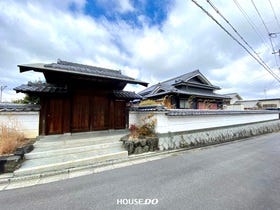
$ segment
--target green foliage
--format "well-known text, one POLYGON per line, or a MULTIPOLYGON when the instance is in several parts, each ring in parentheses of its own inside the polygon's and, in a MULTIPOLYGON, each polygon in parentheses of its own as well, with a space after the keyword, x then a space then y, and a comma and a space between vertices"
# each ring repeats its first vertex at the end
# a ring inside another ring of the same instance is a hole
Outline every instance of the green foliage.
POLYGON ((12 101, 13 103, 22 104, 39 104, 40 102, 40 100, 38 96, 30 95, 31 94, 26 94, 24 98, 22 99, 20 99, 12 101))
MULTIPOLYGON (((37 95, 29 94, 25 94, 25 97, 22 99, 20 99, 12 101, 13 103, 22 104, 38 104, 40 103, 40 99, 37 95)), ((34 82, 30 81, 29 80, 28 85, 38 85, 38 86, 42 84, 43 82, 40 80, 36 81, 32 81, 34 82)))

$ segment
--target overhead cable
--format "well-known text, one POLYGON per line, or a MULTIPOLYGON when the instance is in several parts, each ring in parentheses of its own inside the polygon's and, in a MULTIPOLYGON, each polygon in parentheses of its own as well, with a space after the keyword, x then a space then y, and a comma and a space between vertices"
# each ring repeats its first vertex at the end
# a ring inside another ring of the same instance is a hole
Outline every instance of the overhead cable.
POLYGON ((234 0, 235 5, 236 5, 239 10, 243 15, 251 27, 256 33, 261 40, 262 40, 265 45, 267 45, 268 49, 270 49, 270 47, 266 42, 262 35, 259 31, 258 28, 250 18, 248 14, 246 12, 241 6, 238 2, 237 0, 234 0))
POLYGON ((280 31, 280 24, 276 14, 272 3, 271 0, 268 0, 269 2, 274 15, 274 17, 279 28, 280 31))
MULTIPOLYGON (((262 24, 263 24, 266 31, 269 37, 270 43, 272 48, 273 54, 275 51, 275 50, 270 34, 271 34, 268 29, 268 28, 263 19, 255 3, 254 4, 254 0, 251 0, 251 2, 253 5, 258 15, 261 20, 262 24)), ((277 67, 278 65, 278 63, 277 58, 275 53, 274 55, 276 64, 277 67)))
POLYGON ((268 66, 264 64, 251 53, 240 41, 236 38, 223 26, 205 9, 199 4, 194 0, 190 0, 197 6, 205 13, 221 28, 235 41, 253 58, 267 71, 280 83, 280 77, 273 72, 268 66))
MULTIPOLYGON (((235 28, 229 21, 229 20, 226 19, 218 9, 210 0, 206 0, 207 2, 217 13, 232 29, 238 36, 250 49, 251 50, 252 50, 255 55, 263 64, 264 66, 265 64, 266 68, 270 69, 270 68, 265 62, 253 48, 243 37, 235 28)), ((274 75, 274 72, 273 73, 274 75)))

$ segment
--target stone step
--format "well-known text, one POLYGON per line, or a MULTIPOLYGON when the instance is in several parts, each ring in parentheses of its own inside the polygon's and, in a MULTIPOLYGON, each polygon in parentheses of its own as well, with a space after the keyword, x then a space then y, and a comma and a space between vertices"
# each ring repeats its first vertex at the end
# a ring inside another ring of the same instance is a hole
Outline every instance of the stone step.
POLYGON ((112 142, 108 143, 96 144, 80 146, 72 145, 63 145, 58 147, 54 146, 46 148, 42 148, 36 149, 30 153, 25 154, 25 158, 28 160, 40 158, 43 158, 57 156, 70 154, 81 153, 90 151, 94 151, 96 152, 102 150, 110 149, 115 148, 122 148, 122 142, 112 142))
POLYGON ((41 174, 45 172, 62 170, 67 169, 89 165, 96 163, 105 161, 110 160, 128 158, 128 152, 124 150, 120 149, 112 148, 111 150, 97 151, 91 151, 83 153, 79 153, 64 155, 29 160, 23 163, 21 167, 13 173, 16 176, 22 176, 34 174, 41 174))

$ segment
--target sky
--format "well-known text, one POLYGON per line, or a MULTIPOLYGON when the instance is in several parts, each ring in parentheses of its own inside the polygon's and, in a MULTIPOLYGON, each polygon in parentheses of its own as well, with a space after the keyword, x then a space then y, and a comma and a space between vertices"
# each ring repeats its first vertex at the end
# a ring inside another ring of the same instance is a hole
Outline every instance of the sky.
MULTIPOLYGON (((0 86, 7 86, 3 91, 2 101, 10 101, 23 97, 23 94, 15 94, 14 88, 29 81, 44 80, 43 74, 32 72, 19 73, 17 65, 35 63, 53 63, 59 59, 74 62, 119 70, 124 74, 147 82, 151 85, 185 73, 199 69, 212 84, 222 88, 217 93, 237 93, 245 99, 280 98, 280 83, 268 71, 273 71, 280 78, 280 59, 279 54, 272 54, 273 50, 278 51, 280 47, 280 0, 213 0, 209 1, 229 22, 248 45, 246 45, 227 23, 217 13, 206 0, 196 0, 206 10, 232 35, 247 48, 251 47, 259 58, 268 66, 268 70, 263 67, 216 23, 191 0, 55 0, 0 0, 0 86), (275 33, 270 37, 268 33, 275 33)), ((139 92, 146 87, 138 85, 127 85, 126 90, 139 92)))

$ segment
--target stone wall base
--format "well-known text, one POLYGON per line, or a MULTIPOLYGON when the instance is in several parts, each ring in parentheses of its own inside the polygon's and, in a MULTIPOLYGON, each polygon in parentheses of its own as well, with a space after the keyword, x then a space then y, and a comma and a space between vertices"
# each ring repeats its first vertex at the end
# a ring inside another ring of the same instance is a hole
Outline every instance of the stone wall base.
POLYGON ((182 148, 195 147, 208 145, 222 143, 250 137, 268 133, 280 131, 280 120, 271 121, 258 123, 257 123, 227 127, 217 128, 197 131, 177 132, 162 134, 158 135, 159 139, 159 150, 168 150, 182 148))
POLYGON ((157 137, 148 137, 141 139, 132 140, 128 140, 128 135, 121 140, 122 141, 125 148, 128 152, 128 155, 135 154, 140 154, 146 152, 150 152, 158 150, 158 141, 159 141, 157 137))

